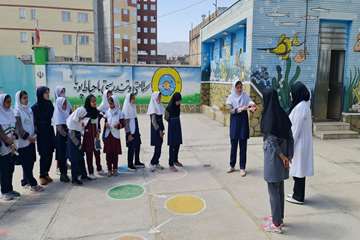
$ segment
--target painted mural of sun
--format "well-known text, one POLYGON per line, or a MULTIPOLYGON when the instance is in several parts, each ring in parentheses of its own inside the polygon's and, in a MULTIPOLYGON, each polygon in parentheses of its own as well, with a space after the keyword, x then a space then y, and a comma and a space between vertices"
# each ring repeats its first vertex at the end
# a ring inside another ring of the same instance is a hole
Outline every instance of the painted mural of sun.
POLYGON ((171 86, 169 82, 170 81, 165 81, 163 84, 163 88, 167 90, 170 90, 171 86))

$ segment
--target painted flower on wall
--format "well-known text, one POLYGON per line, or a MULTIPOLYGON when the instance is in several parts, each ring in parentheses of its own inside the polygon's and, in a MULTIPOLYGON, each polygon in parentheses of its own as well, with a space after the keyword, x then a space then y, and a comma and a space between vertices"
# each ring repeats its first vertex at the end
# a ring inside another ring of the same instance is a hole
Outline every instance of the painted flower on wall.
POLYGON ((355 53, 356 52, 360 52, 360 32, 357 36, 357 39, 353 49, 355 53))

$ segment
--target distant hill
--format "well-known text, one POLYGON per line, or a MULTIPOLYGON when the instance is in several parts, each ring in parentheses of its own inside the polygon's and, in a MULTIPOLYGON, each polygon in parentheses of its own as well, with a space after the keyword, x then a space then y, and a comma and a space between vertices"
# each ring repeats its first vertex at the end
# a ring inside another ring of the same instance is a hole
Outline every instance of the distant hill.
POLYGON ((189 43, 187 42, 159 42, 158 45, 158 53, 162 55, 164 54, 168 56, 169 57, 183 56, 188 54, 189 52, 189 43))

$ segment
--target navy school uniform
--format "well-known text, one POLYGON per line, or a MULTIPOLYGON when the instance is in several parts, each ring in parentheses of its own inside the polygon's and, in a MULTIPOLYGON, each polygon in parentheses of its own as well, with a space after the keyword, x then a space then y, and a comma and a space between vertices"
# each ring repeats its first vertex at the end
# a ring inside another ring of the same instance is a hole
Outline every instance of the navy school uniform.
POLYGON ((79 176, 85 177, 87 176, 86 172, 84 156, 84 152, 81 149, 81 133, 77 131, 73 130, 70 130, 69 133, 67 143, 68 152, 70 161, 71 161, 71 171, 72 179, 73 181, 77 180, 79 176))
POLYGON ((151 165, 155 165, 159 164, 159 160, 161 155, 161 150, 163 142, 163 138, 161 138, 160 133, 161 132, 165 130, 164 124, 163 121, 163 115, 152 114, 150 117, 151 131, 151 146, 154 146, 154 153, 153 157, 151 161, 151 165), (153 118, 155 118, 156 126, 157 124, 157 130, 155 127, 153 123, 153 118))
POLYGON ((56 126, 56 158, 58 161, 60 171, 61 175, 67 175, 67 160, 68 156, 67 151, 67 142, 68 136, 67 138, 68 132, 68 130, 66 125, 64 124, 62 125, 60 125, 56 126))
POLYGON ((178 157, 180 146, 183 142, 182 137, 182 131, 180 118, 179 116, 177 117, 170 117, 168 121, 168 136, 167 141, 168 139, 169 153, 169 164, 170 166, 174 166, 174 162, 178 162, 178 157))
POLYGON ((127 140, 129 135, 132 135, 134 139, 131 142, 127 141, 126 142, 126 144, 128 148, 128 166, 134 166, 134 165, 138 163, 140 163, 140 147, 142 143, 141 140, 141 136, 139 128, 138 119, 136 118, 134 119, 135 123, 135 133, 133 134, 130 133, 132 132, 127 132, 126 135, 126 141, 127 140), (134 163, 134 157, 135 159, 135 164, 134 163))

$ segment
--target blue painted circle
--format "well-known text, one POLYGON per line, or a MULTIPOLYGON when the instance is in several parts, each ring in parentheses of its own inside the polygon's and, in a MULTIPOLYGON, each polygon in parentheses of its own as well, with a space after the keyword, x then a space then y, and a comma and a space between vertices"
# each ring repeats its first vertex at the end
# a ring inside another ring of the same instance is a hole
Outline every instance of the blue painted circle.
POLYGON ((166 74, 166 75, 161 76, 158 86, 160 91, 163 96, 171 96, 175 92, 176 86, 176 82, 174 78, 170 75, 166 74))

